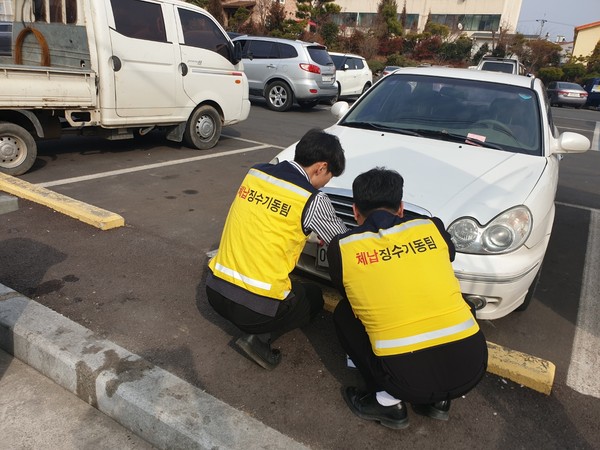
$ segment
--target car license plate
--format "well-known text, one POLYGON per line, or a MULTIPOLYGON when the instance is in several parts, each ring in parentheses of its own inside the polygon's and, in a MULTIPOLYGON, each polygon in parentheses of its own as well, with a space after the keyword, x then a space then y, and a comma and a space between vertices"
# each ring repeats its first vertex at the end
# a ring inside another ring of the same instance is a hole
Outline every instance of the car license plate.
POLYGON ((317 253, 316 264, 317 268, 328 268, 329 266, 327 256, 327 245, 317 246, 317 253))
POLYGON ((322 81, 325 82, 332 82, 333 80, 333 76, 322 76, 322 81))
POLYGON ((579 97, 580 95, 576 93, 568 93, 567 95, 570 97, 579 97))

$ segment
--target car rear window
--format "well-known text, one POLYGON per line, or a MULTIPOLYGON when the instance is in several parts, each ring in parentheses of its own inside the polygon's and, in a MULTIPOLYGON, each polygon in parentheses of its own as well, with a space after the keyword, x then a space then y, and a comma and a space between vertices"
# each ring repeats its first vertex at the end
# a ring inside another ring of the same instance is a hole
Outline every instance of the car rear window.
POLYGON ((581 86, 575 83, 561 82, 556 84, 559 86, 557 87, 564 89, 575 89, 580 90, 582 89, 581 86))
POLYGON ((332 65, 333 63, 331 58, 325 47, 321 46, 308 46, 307 49, 309 53, 311 59, 316 63, 323 66, 332 65))
POLYGON ((282 58, 295 58, 299 55, 298 54, 296 50, 292 45, 286 44, 280 44, 282 43, 278 44, 279 50, 279 57, 282 58))
POLYGON ((493 71, 507 73, 513 73, 514 69, 514 65, 510 63, 494 62, 484 62, 482 66, 482 70, 489 71, 493 71))
POLYGON ((341 55, 330 55, 331 58, 337 70, 342 70, 345 59, 345 57, 341 55))

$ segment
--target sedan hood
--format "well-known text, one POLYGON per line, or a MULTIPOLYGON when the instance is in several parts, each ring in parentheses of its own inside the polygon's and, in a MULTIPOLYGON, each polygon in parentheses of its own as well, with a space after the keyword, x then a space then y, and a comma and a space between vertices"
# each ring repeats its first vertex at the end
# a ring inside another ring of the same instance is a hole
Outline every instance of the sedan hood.
POLYGON ((546 161, 544 157, 519 154, 460 143, 367 130, 334 125, 326 131, 338 136, 347 158, 347 169, 341 177, 333 178, 324 190, 333 189, 351 189, 352 182, 357 175, 373 167, 380 166, 396 170, 404 177, 404 201, 426 210, 432 215, 440 217, 447 224, 459 217, 466 216, 474 217, 484 226, 500 212, 517 205, 523 204, 538 181, 546 166, 546 161))

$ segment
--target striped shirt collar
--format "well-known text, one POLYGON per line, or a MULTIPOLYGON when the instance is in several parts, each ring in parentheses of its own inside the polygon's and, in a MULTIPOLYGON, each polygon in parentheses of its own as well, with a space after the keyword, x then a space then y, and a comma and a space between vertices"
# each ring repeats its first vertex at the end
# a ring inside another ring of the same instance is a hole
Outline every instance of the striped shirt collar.
POLYGON ((308 175, 304 169, 301 165, 294 161, 290 160, 289 163, 294 167, 302 174, 303 174, 306 179, 306 180, 310 182, 308 175))

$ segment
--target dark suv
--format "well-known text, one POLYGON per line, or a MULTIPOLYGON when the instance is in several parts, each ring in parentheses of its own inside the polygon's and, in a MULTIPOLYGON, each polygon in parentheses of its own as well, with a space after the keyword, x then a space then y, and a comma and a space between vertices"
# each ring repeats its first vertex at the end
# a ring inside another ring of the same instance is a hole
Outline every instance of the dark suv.
POLYGON ((233 42, 240 42, 242 46, 242 54, 244 69, 249 82, 250 94, 256 96, 264 97, 269 108, 276 111, 285 111, 291 108, 295 100, 301 107, 311 108, 323 100, 327 101, 337 96, 336 73, 334 64, 325 47, 319 44, 300 41, 268 37, 241 36, 235 38, 233 42))
POLYGON ((600 108, 600 78, 591 78, 585 83, 584 90, 588 92, 588 94, 586 106, 591 107, 600 108))

